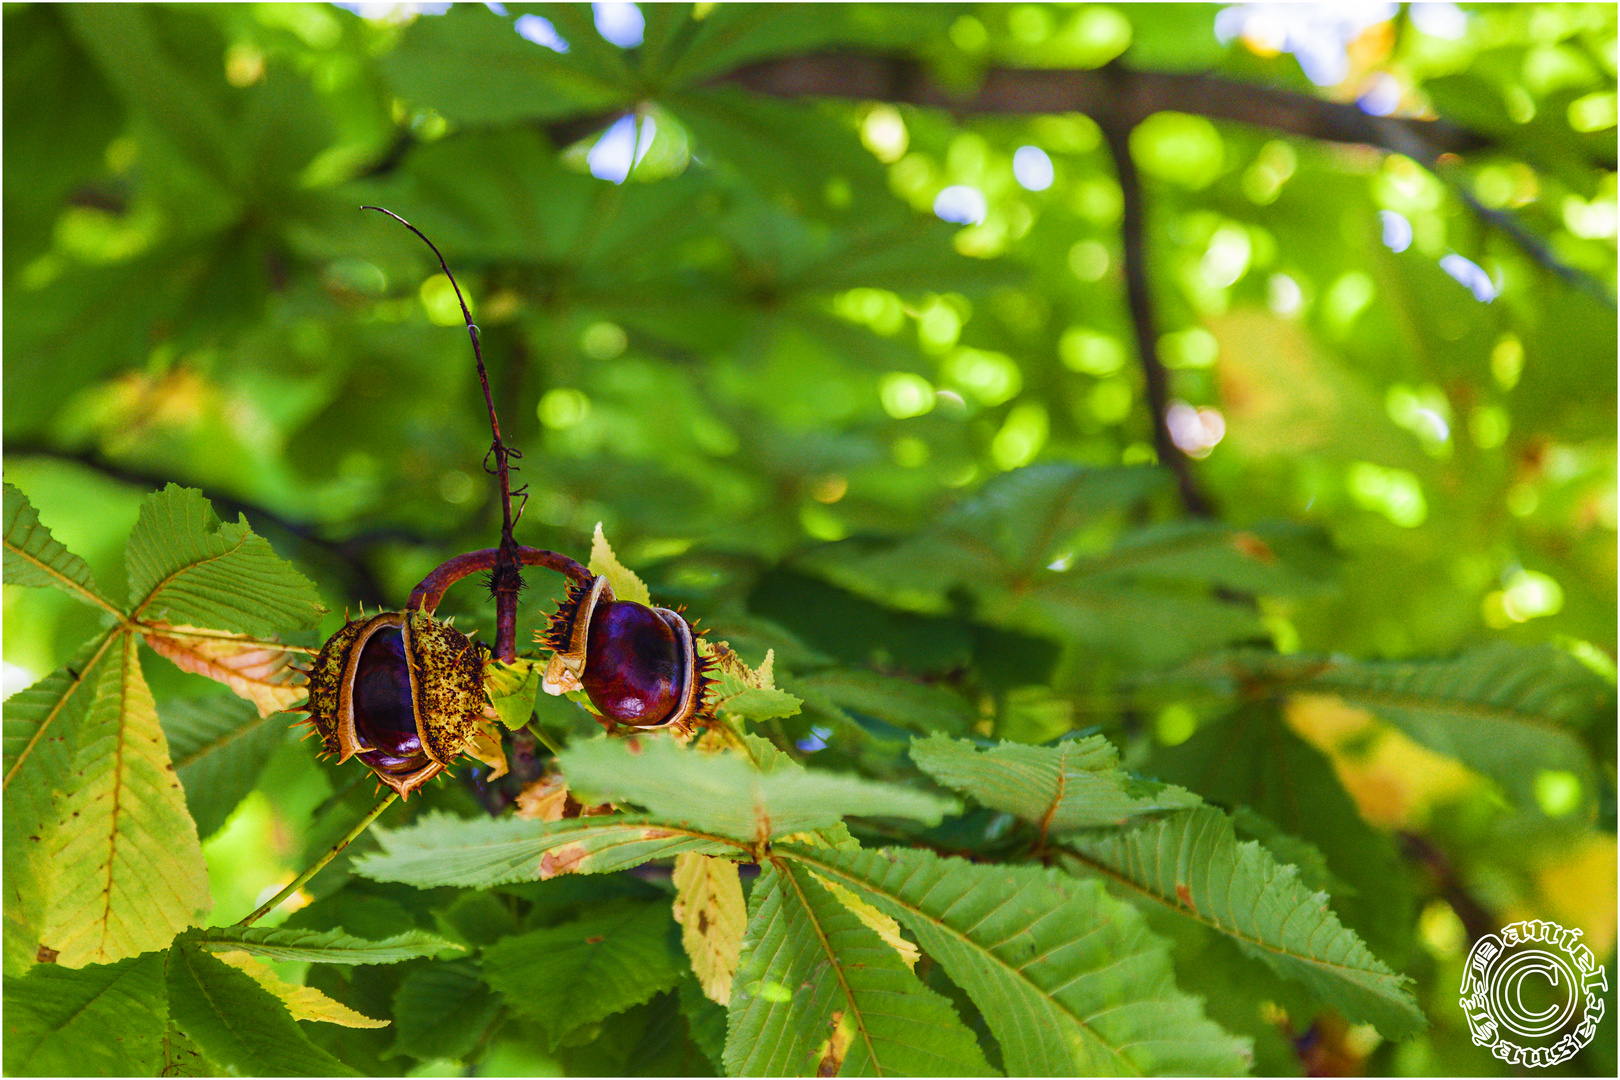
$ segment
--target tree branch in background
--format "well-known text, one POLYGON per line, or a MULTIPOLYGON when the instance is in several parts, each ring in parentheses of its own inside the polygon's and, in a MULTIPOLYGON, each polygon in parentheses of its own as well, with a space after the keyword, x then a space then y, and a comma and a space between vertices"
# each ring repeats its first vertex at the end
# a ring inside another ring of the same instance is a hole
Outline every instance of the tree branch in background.
POLYGON ((149 491, 174 483, 198 487, 224 520, 244 513, 255 527, 268 524, 317 553, 322 560, 336 566, 348 580, 348 592, 357 602, 384 608, 389 606, 383 586, 360 554, 382 540, 398 540, 426 544, 441 543, 436 539, 407 533, 402 530, 375 530, 341 540, 334 540, 322 535, 317 525, 292 520, 264 506, 204 487, 191 480, 129 468, 106 460, 90 452, 73 452, 35 444, 7 444, 3 451, 5 459, 34 456, 75 463, 114 480, 149 491))
POLYGON ((1326 101, 1313 96, 1210 75, 1133 70, 1116 63, 1094 70, 989 68, 976 92, 957 95, 932 80, 920 61, 907 57, 844 52, 830 52, 759 62, 714 79, 712 86, 735 86, 778 97, 814 96, 882 100, 942 109, 958 117, 985 114, 1085 113, 1106 130, 1114 123, 1132 127, 1157 111, 1175 111, 1266 128, 1285 134, 1331 142, 1366 145, 1410 157, 1446 181, 1478 217, 1500 230, 1540 265, 1613 306, 1607 290, 1588 274, 1559 261, 1542 241, 1509 214, 1484 207, 1440 164, 1442 156, 1494 148, 1494 138, 1446 121, 1372 116, 1353 104, 1326 101))
POLYGON ((1366 144, 1406 154, 1390 142, 1392 132, 1402 132, 1429 148, 1430 159, 1444 153, 1464 153, 1494 145, 1489 137, 1444 121, 1373 117, 1351 105, 1210 75, 1132 70, 1117 64, 1094 70, 992 68, 986 71, 978 91, 966 96, 955 94, 933 81, 919 62, 907 57, 831 52, 761 62, 740 68, 713 81, 710 85, 731 85, 774 96, 823 96, 895 101, 942 109, 957 115, 1083 112, 1100 122, 1109 116, 1135 123, 1156 112, 1169 110, 1240 122, 1325 141, 1366 144))
POLYGON ((1127 287, 1127 298, 1152 421, 1152 435, 1159 462, 1174 473, 1183 505, 1189 513, 1199 517, 1214 517, 1212 504, 1196 484, 1189 461, 1172 439, 1168 424, 1169 396, 1168 374, 1157 351, 1157 329, 1146 265, 1146 228, 1141 183, 1129 151, 1129 137, 1134 125, 1111 118, 1101 127, 1114 161, 1122 196, 1123 269, 1127 287))

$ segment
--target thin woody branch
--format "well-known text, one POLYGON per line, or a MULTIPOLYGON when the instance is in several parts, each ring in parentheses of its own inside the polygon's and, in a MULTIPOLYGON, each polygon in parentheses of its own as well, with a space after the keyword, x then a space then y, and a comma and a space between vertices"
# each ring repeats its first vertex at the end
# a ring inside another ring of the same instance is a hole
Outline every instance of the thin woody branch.
POLYGON ((1493 145, 1489 137, 1441 120, 1394 119, 1370 116, 1354 105, 1327 101, 1311 96, 1208 75, 1134 70, 1116 64, 1093 70, 991 68, 986 71, 977 90, 966 96, 955 94, 933 81, 921 64, 913 58, 846 52, 828 52, 761 62, 741 68, 713 81, 710 86, 737 86, 778 97, 817 96, 895 101, 945 110, 957 115, 1083 112, 1100 122, 1106 117, 1132 125, 1157 112, 1171 110, 1244 123, 1326 141, 1365 144, 1407 154, 1392 143, 1401 134, 1427 148, 1429 161, 1444 153, 1464 153, 1493 145))
POLYGON ((518 467, 510 463, 522 457, 520 452, 504 443, 485 365, 482 358, 479 332, 456 282, 442 254, 427 236, 401 216, 380 206, 362 206, 361 209, 375 210, 398 221, 425 243, 435 256, 455 292, 473 348, 478 376, 485 400, 493 438, 491 448, 485 458, 485 470, 497 477, 499 496, 503 517, 500 546, 490 568, 489 588, 496 602, 497 611, 494 653, 499 660, 510 662, 516 657, 516 614, 519 594, 524 585, 520 568, 519 548, 513 536, 514 522, 509 472, 518 467))
MULTIPOLYGON (((471 574, 483 571, 492 571, 500 562, 502 548, 491 548, 459 555, 436 568, 413 590, 407 602, 407 610, 435 611, 444 594, 451 585, 471 574)), ((588 584, 594 578, 588 569, 571 558, 553 551, 517 546, 514 553, 520 565, 541 566, 563 574, 582 584, 588 584)))

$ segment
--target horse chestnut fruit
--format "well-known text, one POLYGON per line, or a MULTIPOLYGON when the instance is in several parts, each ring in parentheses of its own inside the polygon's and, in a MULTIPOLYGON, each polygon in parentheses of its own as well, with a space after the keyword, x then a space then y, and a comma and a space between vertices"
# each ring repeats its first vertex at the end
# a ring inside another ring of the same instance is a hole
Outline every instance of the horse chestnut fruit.
POLYGON ((616 599, 605 577, 597 576, 587 585, 573 586, 541 640, 554 651, 541 684, 548 693, 557 694, 582 689, 609 726, 617 724, 638 728, 691 727, 706 714, 704 700, 709 682, 706 673, 707 661, 696 650, 696 634, 678 612, 616 599))
POLYGON ((385 783, 405 797, 447 767, 462 752, 487 704, 483 684, 484 651, 459 632, 422 611, 386 612, 349 622, 325 644, 309 672, 309 721, 328 754, 337 754, 340 762, 357 756, 385 783))

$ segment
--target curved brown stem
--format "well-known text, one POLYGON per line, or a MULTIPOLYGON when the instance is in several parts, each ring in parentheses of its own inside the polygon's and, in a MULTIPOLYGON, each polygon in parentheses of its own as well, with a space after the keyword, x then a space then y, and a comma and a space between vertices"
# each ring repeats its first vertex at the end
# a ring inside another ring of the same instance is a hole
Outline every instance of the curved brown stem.
MULTIPOLYGON (((452 584, 473 573, 492 570, 498 565, 502 552, 499 547, 461 554, 441 564, 418 584, 407 601, 407 610, 421 609, 429 613, 435 611, 444 594, 452 584)), ((515 546, 516 561, 521 565, 546 567, 584 585, 595 579, 587 568, 569 557, 553 551, 515 546)), ((497 651, 498 658, 509 661, 516 655, 503 656, 497 651)))

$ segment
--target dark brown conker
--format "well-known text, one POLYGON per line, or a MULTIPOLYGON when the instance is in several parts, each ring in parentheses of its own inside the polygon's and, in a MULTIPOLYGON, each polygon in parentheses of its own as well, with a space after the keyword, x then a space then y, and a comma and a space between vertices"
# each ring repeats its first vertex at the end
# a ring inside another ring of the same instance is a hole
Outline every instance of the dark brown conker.
POLYGON ((615 599, 605 577, 597 577, 588 585, 572 588, 541 640, 555 651, 541 685, 553 695, 582 689, 606 723, 641 728, 676 726, 688 727, 705 714, 706 661, 696 650, 696 636, 684 618, 675 611, 615 599))
POLYGON ((454 628, 421 611, 385 612, 351 621, 328 640, 309 671, 309 722, 322 739, 324 750, 342 760, 357 756, 386 784, 406 796, 447 767, 464 749, 488 703, 483 688, 484 651, 454 628))

